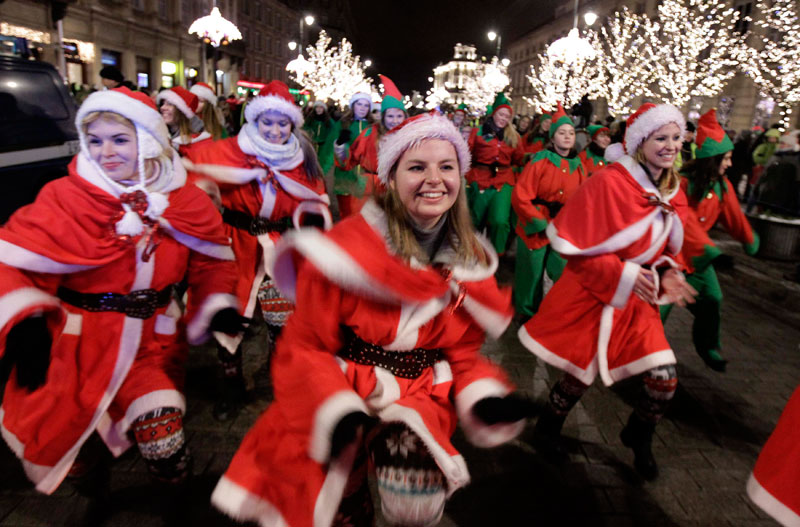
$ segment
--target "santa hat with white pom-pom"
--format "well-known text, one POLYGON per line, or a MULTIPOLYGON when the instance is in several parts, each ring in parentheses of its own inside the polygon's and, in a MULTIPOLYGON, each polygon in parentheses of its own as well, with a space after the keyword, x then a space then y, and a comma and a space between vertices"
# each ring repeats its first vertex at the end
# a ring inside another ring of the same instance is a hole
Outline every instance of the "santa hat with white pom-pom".
POLYGON ((185 172, 170 145, 169 134, 164 120, 150 97, 141 92, 134 92, 124 87, 96 92, 88 96, 77 112, 76 127, 79 133, 81 150, 78 156, 78 173, 118 198, 141 190, 148 204, 144 211, 137 212, 131 204, 123 200, 124 216, 114 225, 118 235, 137 236, 143 232, 144 225, 140 214, 155 222, 169 205, 166 193, 183 185, 185 181, 185 172), (89 144, 83 123, 87 116, 96 112, 108 112, 117 114, 131 121, 136 129, 138 180, 134 185, 124 185, 108 176, 102 168, 90 155, 89 144), (157 181, 148 181, 145 160, 157 159, 157 181))
POLYGON ((640 145, 654 132, 663 126, 674 122, 679 128, 682 135, 685 131, 686 125, 685 118, 679 109, 669 104, 661 104, 645 103, 636 110, 626 121, 626 128, 623 143, 617 143, 610 145, 606 150, 604 156, 608 162, 614 162, 626 155, 633 156, 640 145))

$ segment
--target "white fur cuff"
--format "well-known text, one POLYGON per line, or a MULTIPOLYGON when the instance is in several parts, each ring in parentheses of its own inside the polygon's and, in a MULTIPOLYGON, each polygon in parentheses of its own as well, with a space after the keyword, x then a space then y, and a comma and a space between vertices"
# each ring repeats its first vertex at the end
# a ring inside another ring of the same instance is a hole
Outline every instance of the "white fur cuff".
POLYGON ((472 409, 478 401, 488 397, 505 397, 510 391, 506 386, 494 378, 484 378, 473 382, 461 390, 456 396, 455 400, 457 413, 461 427, 469 441, 478 447, 487 448, 495 447, 512 439, 520 433, 526 424, 524 420, 511 423, 500 423, 492 425, 485 424, 472 413, 472 409))

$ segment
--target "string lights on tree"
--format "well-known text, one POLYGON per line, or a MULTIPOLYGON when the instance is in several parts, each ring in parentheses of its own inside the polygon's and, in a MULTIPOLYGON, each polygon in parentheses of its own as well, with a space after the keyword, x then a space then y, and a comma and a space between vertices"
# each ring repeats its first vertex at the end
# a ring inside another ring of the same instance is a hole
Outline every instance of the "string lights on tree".
MULTIPOLYGON (((352 94, 360 91, 368 93, 372 91, 371 80, 366 77, 365 72, 366 68, 358 55, 353 55, 352 44, 343 38, 338 46, 331 46, 331 39, 323 29, 314 46, 307 47, 308 59, 303 59, 303 68, 299 69, 287 64, 287 70, 291 72, 290 78, 306 89, 313 92, 317 100, 332 100, 341 107, 346 106, 352 94)), ((300 60, 301 55, 295 61, 300 60)))
POLYGON ((532 88, 532 97, 524 97, 526 102, 536 108, 542 108, 546 110, 555 110, 559 101, 566 106, 571 106, 580 102, 581 98, 585 95, 592 99, 604 95, 603 77, 599 65, 599 49, 595 53, 581 57, 575 57, 570 61, 565 61, 547 54, 539 54, 535 62, 531 66, 531 74, 526 77, 532 88))
POLYGON ((779 111, 779 124, 784 130, 790 127, 792 106, 800 104, 800 21, 795 0, 758 0, 755 12, 761 14, 754 23, 761 38, 762 49, 748 48, 742 52, 742 62, 745 72, 757 85, 762 96, 771 98, 779 111))
POLYGON ((598 51, 598 72, 602 95, 607 102, 609 111, 612 115, 620 117, 629 115, 632 111, 632 106, 636 98, 641 96, 652 97, 651 85, 653 70, 647 57, 641 52, 645 42, 644 30, 647 26, 646 15, 637 15, 630 12, 626 6, 621 11, 617 11, 598 32, 592 31, 587 37, 598 51))
POLYGON ((510 82, 506 65, 495 56, 490 62, 482 62, 477 64, 473 75, 464 78, 463 100, 466 105, 481 113, 485 112, 486 107, 493 102, 497 93, 502 91, 507 87, 510 82))
POLYGON ((658 5, 658 19, 656 23, 646 18, 642 19, 645 41, 644 51, 647 65, 651 68, 661 99, 682 108, 692 96, 711 97, 720 93, 729 79, 735 74, 738 63, 737 57, 744 44, 743 36, 735 32, 734 27, 739 17, 738 12, 723 0, 665 0, 658 5))

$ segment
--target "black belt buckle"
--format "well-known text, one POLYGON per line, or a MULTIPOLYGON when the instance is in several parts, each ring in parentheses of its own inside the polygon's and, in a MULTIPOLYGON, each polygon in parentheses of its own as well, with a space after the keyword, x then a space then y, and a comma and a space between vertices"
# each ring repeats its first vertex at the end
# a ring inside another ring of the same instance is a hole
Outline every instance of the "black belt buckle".
POLYGON ((254 236, 257 236, 268 232, 268 228, 269 220, 259 216, 253 218, 248 227, 248 233, 254 236))
POLYGON ((130 317, 135 318, 146 319, 153 316, 158 306, 158 291, 151 288, 134 291, 122 297, 118 305, 118 309, 130 317))

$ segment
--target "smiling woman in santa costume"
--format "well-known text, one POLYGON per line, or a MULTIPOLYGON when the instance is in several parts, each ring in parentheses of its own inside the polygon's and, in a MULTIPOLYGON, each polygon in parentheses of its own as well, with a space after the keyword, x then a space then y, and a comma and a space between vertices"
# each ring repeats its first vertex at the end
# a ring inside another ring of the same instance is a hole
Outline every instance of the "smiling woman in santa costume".
POLYGON ((206 144, 212 140, 211 134, 203 129, 205 124, 197 115, 199 100, 195 94, 180 86, 176 86, 158 93, 156 101, 160 106, 160 110, 170 132, 172 145, 182 156, 186 156, 192 150, 206 144))
POLYGON ((78 111, 76 122, 82 149, 69 166, 69 176, 45 185, 34 203, 17 211, 0 231, 0 352, 14 366, 5 389, 0 416, 3 438, 22 461, 26 473, 39 491, 52 494, 72 467, 81 469, 79 451, 96 431, 114 455, 120 455, 135 442, 155 479, 178 483, 190 473, 190 457, 184 441, 182 418, 186 404, 181 392, 187 348, 178 306, 172 300, 172 285, 188 277, 187 332, 189 343, 200 343, 213 331, 239 332, 243 327, 233 292, 233 255, 218 214, 207 195, 193 185, 185 185, 186 174, 170 144, 166 126, 152 101, 144 94, 121 88, 91 94, 78 111))
MULTIPOLYGON (((303 117, 286 84, 273 80, 247 105, 245 112, 246 124, 236 137, 214 142, 203 148, 192 151, 185 162, 193 179, 207 186, 211 182, 217 185, 221 196, 222 216, 232 241, 239 269, 236 293, 242 307, 242 314, 249 318, 254 314, 260 285, 271 272, 275 244, 285 231, 312 220, 330 227, 331 222, 322 174, 313 146, 302 129, 303 117)), ((242 376, 241 335, 231 338, 225 335, 216 335, 220 344, 219 355, 225 366, 222 397, 215 408, 215 417, 224 420, 229 418, 244 394, 244 381, 242 376)), ((265 287, 263 295, 270 296, 268 304, 272 309, 266 315, 274 330, 283 325, 292 307, 277 295, 273 287, 265 287)))
POLYGON ((531 411, 530 402, 515 394, 502 371, 478 354, 487 332, 499 337, 511 320, 509 293, 499 289, 493 276, 499 259, 488 243, 474 233, 469 220, 462 179, 469 166, 469 151, 462 137, 446 118, 427 114, 410 119, 385 135, 380 145, 378 174, 387 191, 367 202, 360 213, 343 221, 326 233, 306 229, 285 236, 279 247, 275 268, 277 283, 297 305, 279 341, 272 367, 275 401, 250 430, 212 496, 212 503, 236 519, 296 527, 343 525, 372 525, 372 509, 366 477, 366 456, 375 470, 384 518, 396 525, 434 525, 441 516, 446 497, 470 481, 465 461, 449 441, 458 420, 472 443, 489 448, 516 437, 531 411))
POLYGON ((384 87, 384 97, 381 103, 381 120, 365 130, 349 145, 336 142, 335 149, 337 166, 346 171, 354 171, 362 182, 360 194, 353 196, 347 214, 341 214, 342 219, 348 215, 357 213, 370 196, 381 190, 381 185, 377 176, 378 162, 378 145, 380 140, 386 132, 401 124, 407 117, 402 95, 392 81, 387 77, 379 75, 384 87))
POLYGON ((656 303, 662 302, 691 303, 695 291, 685 282, 678 263, 686 224, 692 218, 673 165, 682 141, 685 121, 680 111, 672 105, 644 104, 629 118, 623 145, 612 145, 605 154, 616 163, 597 172, 579 188, 546 230, 552 247, 569 260, 560 279, 544 299, 537 314, 519 330, 519 339, 530 351, 548 363, 565 371, 565 376, 552 388, 547 409, 538 420, 533 440, 538 449, 556 461, 566 456, 559 436, 565 418, 598 374, 606 385, 643 373, 644 387, 641 398, 621 435, 622 443, 634 450, 636 470, 646 479, 654 479, 659 472, 651 450, 652 434, 677 386, 674 355, 666 339, 656 303))

